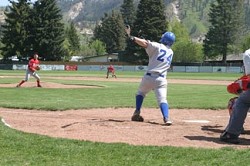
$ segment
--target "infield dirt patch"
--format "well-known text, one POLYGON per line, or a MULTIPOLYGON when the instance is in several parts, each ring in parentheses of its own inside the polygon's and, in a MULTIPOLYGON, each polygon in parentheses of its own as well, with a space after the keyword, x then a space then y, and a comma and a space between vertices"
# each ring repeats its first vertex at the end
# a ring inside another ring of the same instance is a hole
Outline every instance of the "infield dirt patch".
POLYGON ((162 121, 161 114, 159 109, 143 109, 142 112, 145 122, 132 122, 130 119, 134 110, 129 108, 122 108, 116 109, 112 108, 102 109, 80 110, 56 111, 49 111, 29 110, 17 109, 19 110, 0 108, 0 115, 4 120, 4 122, 12 128, 25 132, 46 135, 52 137, 56 137, 110 143, 127 143, 133 145, 143 145, 166 146, 188 147, 207 148, 216 148, 227 147, 246 148, 250 148, 250 125, 246 122, 245 124, 246 134, 241 135, 241 144, 237 145, 230 145, 219 141, 219 136, 227 123, 229 118, 227 110, 208 110, 186 109, 181 110, 173 109, 170 112, 173 122, 173 126, 165 126, 162 121))

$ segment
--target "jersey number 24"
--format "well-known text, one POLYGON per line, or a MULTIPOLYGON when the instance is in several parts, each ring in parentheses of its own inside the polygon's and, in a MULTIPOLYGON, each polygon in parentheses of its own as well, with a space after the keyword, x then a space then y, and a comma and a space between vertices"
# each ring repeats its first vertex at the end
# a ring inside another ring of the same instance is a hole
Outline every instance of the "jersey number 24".
MULTIPOLYGON (((165 57, 164 59, 165 55, 166 56, 167 51, 162 49, 160 51, 161 53, 157 59, 158 60, 162 62, 164 62, 165 57)), ((167 62, 165 63, 170 64, 172 60, 172 54, 170 55, 166 58, 167 62)))

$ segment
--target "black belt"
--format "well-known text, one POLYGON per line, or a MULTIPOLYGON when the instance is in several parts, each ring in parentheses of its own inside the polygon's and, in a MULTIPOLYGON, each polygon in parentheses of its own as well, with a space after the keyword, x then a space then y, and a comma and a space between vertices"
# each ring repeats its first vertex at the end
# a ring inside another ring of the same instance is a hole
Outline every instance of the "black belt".
POLYGON ((158 74, 146 73, 146 75, 151 76, 155 76, 153 75, 157 76, 165 78, 164 77, 164 75, 160 74, 158 74))

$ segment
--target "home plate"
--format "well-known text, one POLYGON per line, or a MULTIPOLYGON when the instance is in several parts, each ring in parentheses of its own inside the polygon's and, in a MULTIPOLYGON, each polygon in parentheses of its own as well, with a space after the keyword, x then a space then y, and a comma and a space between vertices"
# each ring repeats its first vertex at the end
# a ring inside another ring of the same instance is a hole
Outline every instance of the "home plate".
POLYGON ((205 120, 183 120, 184 122, 191 123, 209 123, 211 121, 205 120))

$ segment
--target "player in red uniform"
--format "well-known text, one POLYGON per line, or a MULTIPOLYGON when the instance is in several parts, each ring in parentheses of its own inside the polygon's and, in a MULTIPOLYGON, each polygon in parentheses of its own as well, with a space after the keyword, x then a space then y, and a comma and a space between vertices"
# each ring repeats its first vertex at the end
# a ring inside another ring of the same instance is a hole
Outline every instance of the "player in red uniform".
POLYGON ((36 71, 37 71, 38 68, 36 67, 39 67, 39 62, 38 57, 39 57, 37 53, 36 52, 33 56, 33 58, 29 60, 28 67, 27 67, 25 79, 20 82, 16 87, 19 87, 24 83, 28 81, 31 75, 35 78, 36 78, 37 82, 37 87, 42 87, 40 83, 40 78, 36 71))
POLYGON ((114 69, 113 65, 110 65, 107 69, 107 74, 106 78, 110 77, 109 76, 109 73, 112 73, 112 77, 113 77, 117 78, 115 74, 115 67, 114 69))

